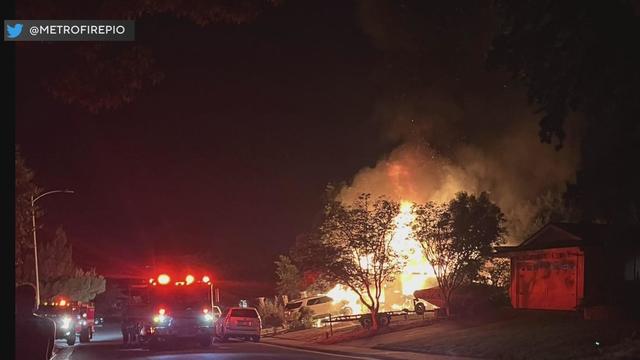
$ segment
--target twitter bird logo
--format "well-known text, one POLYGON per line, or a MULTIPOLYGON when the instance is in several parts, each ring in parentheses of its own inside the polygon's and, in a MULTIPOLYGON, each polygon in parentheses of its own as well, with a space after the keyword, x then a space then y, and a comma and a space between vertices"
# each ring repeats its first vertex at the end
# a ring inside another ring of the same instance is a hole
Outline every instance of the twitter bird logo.
POLYGON ((7 25, 7 36, 9 39, 13 39, 18 37, 21 33, 23 26, 23 24, 16 23, 16 24, 12 26, 8 24, 7 25))

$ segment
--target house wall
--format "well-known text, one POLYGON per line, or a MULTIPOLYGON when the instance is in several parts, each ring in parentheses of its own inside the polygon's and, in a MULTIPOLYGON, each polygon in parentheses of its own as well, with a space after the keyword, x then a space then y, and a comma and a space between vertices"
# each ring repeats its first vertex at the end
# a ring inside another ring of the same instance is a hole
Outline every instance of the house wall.
POLYGON ((634 265, 636 257, 640 259, 640 246, 633 244, 626 244, 620 240, 613 246, 594 246, 585 248, 585 256, 588 260, 585 271, 585 302, 587 306, 593 306, 604 305, 632 309, 640 315, 640 311, 636 311, 640 302, 640 280, 636 280, 633 273, 629 274, 628 268, 630 264, 634 265))
POLYGON ((510 293, 513 307, 521 309, 575 310, 584 297, 584 253, 577 247, 526 251, 516 254, 511 258, 512 264, 512 279, 510 293))

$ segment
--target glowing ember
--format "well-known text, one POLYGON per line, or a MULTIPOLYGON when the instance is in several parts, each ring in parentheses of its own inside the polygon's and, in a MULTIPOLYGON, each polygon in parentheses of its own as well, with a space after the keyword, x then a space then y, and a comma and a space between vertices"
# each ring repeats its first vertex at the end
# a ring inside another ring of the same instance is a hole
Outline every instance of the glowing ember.
MULTIPOLYGON (((396 218, 396 230, 393 235, 390 244, 393 249, 406 258, 406 264, 401 273, 397 275, 394 281, 385 285, 381 298, 381 311, 400 310, 405 308, 412 309, 413 291, 424 289, 436 285, 433 269, 424 256, 420 243, 412 237, 412 226, 415 216, 412 212, 413 203, 409 201, 401 201, 400 212, 396 218)), ((344 302, 355 313, 364 312, 368 309, 361 305, 357 294, 343 285, 337 285, 326 294, 334 299, 334 304, 344 302)), ((361 259, 364 267, 368 262, 366 256, 361 259)))

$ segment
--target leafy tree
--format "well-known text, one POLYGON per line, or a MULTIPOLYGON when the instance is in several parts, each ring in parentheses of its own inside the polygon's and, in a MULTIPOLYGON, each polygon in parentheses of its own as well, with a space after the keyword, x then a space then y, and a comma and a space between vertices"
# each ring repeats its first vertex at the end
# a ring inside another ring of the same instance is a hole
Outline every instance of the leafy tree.
MULTIPOLYGON (((326 278, 323 271, 314 266, 315 261, 308 261, 319 255, 316 252, 318 245, 314 243, 319 239, 310 234, 299 234, 294 244, 290 250, 290 257, 292 261, 299 270, 301 274, 301 283, 300 288, 310 295, 315 295, 325 293, 335 286, 335 283, 326 278)), ((320 226, 324 214, 320 214, 317 218, 316 226, 320 226)), ((327 197, 325 201, 331 201, 332 198, 327 197)))
MULTIPOLYGON (((16 150, 15 167, 15 240, 15 259, 16 283, 35 282, 35 277, 33 268, 32 216, 31 197, 37 194, 40 190, 34 182, 34 173, 27 166, 18 146, 16 150)), ((36 207, 36 216, 39 217, 40 213, 36 207)))
POLYGON ((290 299, 294 299, 298 297, 301 290, 302 277, 298 269, 288 256, 280 255, 279 260, 275 261, 276 266, 277 286, 278 293, 282 295, 287 295, 290 299))
POLYGON ((509 288, 511 277, 511 268, 510 259, 500 258, 491 258, 481 268, 478 278, 478 282, 498 288, 505 289, 509 288))
POLYGON ((321 272, 326 280, 347 286, 357 294, 360 300, 371 312, 373 330, 378 328, 377 316, 384 283, 392 280, 400 270, 405 259, 390 247, 390 243, 395 226, 394 218, 399 214, 399 204, 382 198, 372 202, 369 194, 361 194, 353 204, 345 205, 336 201, 329 202, 326 206, 323 220, 316 235, 307 237, 305 261, 321 272))
POLYGON ((564 1, 544 0, 529 1, 512 0, 497 1, 500 17, 500 24, 489 55, 489 66, 506 69, 528 90, 528 97, 542 115, 539 134, 541 141, 549 143, 556 140, 559 149, 565 137, 564 123, 571 112, 580 112, 584 124, 581 135, 581 164, 574 183, 567 188, 566 198, 581 210, 583 221, 596 221, 639 223, 640 219, 640 173, 634 168, 640 148, 640 97, 636 87, 640 79, 640 44, 637 40, 640 36, 640 3, 623 0, 613 0, 605 2, 573 0, 564 1))
POLYGON ((103 276, 97 274, 95 269, 85 270, 77 267, 72 274, 67 276, 42 282, 41 289, 42 295, 44 299, 49 299, 59 295, 72 300, 81 301, 91 301, 99 294, 105 291, 106 281, 103 276))
MULTIPOLYGON (((88 301, 105 290, 105 279, 93 270, 86 271, 76 267, 72 258, 72 248, 63 229, 59 226, 53 239, 40 239, 38 245, 38 259, 40 282, 41 298, 46 299, 59 295, 65 295, 74 300, 88 301)), ((15 214, 16 218, 15 255, 16 285, 24 283, 30 283, 35 285, 35 278, 32 236, 33 227, 32 220, 31 197, 36 195, 42 190, 35 184, 33 171, 27 167, 19 148, 16 148, 15 166, 16 170, 16 199, 15 214)), ((41 211, 36 207, 36 217, 41 216, 41 211)))
POLYGON ((476 278, 480 269, 488 258, 494 247, 503 241, 505 219, 499 208, 489 200, 486 193, 481 193, 478 197, 461 192, 447 204, 426 203, 415 207, 416 218, 413 225, 414 235, 422 246, 425 257, 433 267, 438 284, 446 305, 446 311, 450 315, 452 297, 460 287, 476 278))
POLYGON ((39 254, 42 254, 39 259, 39 267, 41 274, 41 281, 45 283, 74 274, 75 268, 72 257, 72 247, 68 240, 64 230, 61 226, 56 229, 55 235, 53 239, 40 241, 39 254))
POLYGON ((322 273, 316 272, 306 271, 303 276, 304 278, 304 290, 307 294, 312 296, 325 293, 334 287, 336 283, 329 281, 322 273))
POLYGON ((92 269, 86 271, 75 266, 72 257, 72 247, 67 238, 65 231, 60 226, 56 231, 55 237, 51 240, 47 241, 42 241, 39 247, 39 266, 41 290, 41 299, 50 299, 58 295, 62 295, 72 300, 87 301, 91 300, 98 294, 105 291, 106 280, 92 269))

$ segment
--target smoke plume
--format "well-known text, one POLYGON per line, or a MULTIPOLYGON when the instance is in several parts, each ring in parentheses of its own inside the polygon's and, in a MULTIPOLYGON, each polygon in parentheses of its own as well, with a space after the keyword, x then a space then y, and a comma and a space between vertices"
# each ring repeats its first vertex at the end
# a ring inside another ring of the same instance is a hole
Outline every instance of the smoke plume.
POLYGON ((573 181, 579 160, 578 151, 580 139, 579 118, 570 119, 567 129, 568 136, 561 151, 556 151, 553 145, 540 143, 538 136, 538 116, 527 102, 525 91, 514 84, 508 74, 486 70, 485 55, 490 46, 495 20, 490 6, 470 2, 468 8, 454 4, 425 5, 421 2, 379 2, 361 1, 359 11, 363 33, 369 37, 373 46, 383 52, 380 63, 373 71, 374 78, 380 80, 382 91, 372 115, 374 122, 382 125, 385 140, 401 144, 381 158, 375 166, 362 168, 341 191, 338 196, 341 201, 350 202, 360 193, 365 192, 398 200, 445 202, 453 198, 457 191, 476 193, 486 191, 502 210, 508 221, 508 243, 518 243, 528 234, 541 207, 551 199, 560 197, 569 182, 573 181))
POLYGON ((471 193, 488 192, 492 200, 501 208, 507 219, 508 237, 510 244, 522 241, 524 236, 532 231, 531 227, 546 196, 558 196, 564 192, 567 182, 573 180, 578 159, 576 143, 568 144, 562 152, 555 151, 552 146, 538 142, 535 121, 515 123, 513 128, 506 131, 490 143, 484 145, 456 144, 448 157, 423 142, 407 141, 379 160, 375 166, 361 169, 339 193, 339 199, 344 202, 352 202, 360 193, 365 192, 399 201, 406 200, 421 203, 429 201, 445 202, 453 198, 457 192, 464 191, 471 193))

